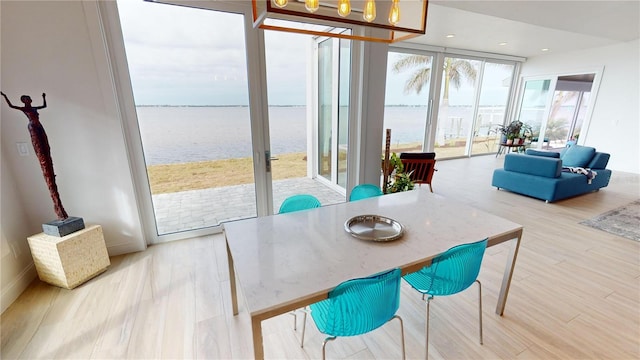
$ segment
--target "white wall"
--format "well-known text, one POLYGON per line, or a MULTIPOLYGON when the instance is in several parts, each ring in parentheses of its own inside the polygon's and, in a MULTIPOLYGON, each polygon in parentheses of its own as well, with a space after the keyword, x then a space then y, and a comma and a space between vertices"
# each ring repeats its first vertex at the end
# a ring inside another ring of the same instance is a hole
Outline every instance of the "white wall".
POLYGON ((1 288, 0 307, 2 312, 12 303, 29 284, 36 275, 26 238, 39 229, 29 227, 30 220, 20 200, 19 194, 15 190, 18 184, 9 170, 5 158, 7 151, 3 149, 0 153, 1 158, 0 169, 1 204, 0 211, 0 262, 1 288))
MULTIPOLYGON (((48 134, 60 196, 68 215, 83 217, 85 224, 102 224, 109 255, 113 255, 145 249, 145 244, 122 129, 107 63, 107 57, 102 40, 95 2, 65 1, 0 1, 1 60, 1 88, 15 104, 21 106, 20 95, 26 94, 32 97, 35 105, 41 105, 41 93, 46 91, 48 107, 40 111, 40 119, 48 134)), ((41 224, 57 218, 37 159, 32 150, 25 114, 2 103, 1 108, 2 174, 2 269, 3 311, 6 290, 17 275, 23 273, 33 266, 28 251, 25 237, 41 231, 41 224), (18 156, 15 142, 26 142, 29 149, 29 156, 18 156), (17 258, 5 250, 11 243, 22 252, 17 258)))
POLYGON ((640 86, 640 39, 615 45, 572 52, 564 54, 552 54, 531 58, 523 65, 522 76, 532 76, 573 73, 577 71, 590 70, 604 67, 600 85, 584 145, 595 147, 598 151, 609 152, 611 156, 608 167, 613 170, 635 173, 640 173, 640 86))

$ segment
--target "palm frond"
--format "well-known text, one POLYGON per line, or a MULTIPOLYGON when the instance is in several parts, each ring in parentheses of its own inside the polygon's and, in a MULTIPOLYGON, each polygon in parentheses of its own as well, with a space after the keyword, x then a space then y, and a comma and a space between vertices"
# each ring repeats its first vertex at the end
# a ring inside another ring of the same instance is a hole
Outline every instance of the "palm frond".
POLYGON ((399 73, 406 70, 419 66, 429 66, 431 62, 431 56, 415 55, 408 55, 396 61, 393 66, 393 73, 399 73))
POLYGON ((429 68, 422 68, 415 71, 412 75, 407 81, 404 88, 404 93, 408 94, 414 91, 418 95, 422 90, 424 85, 425 85, 429 82, 431 69, 429 68))

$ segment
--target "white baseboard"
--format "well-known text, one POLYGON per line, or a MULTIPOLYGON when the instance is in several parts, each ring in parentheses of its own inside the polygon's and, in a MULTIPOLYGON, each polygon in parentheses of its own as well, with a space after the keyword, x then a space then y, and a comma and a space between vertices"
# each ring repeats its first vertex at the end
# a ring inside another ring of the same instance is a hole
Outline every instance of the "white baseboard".
POLYGON ((18 276, 5 287, 3 287, 0 297, 0 301, 1 309, 0 313, 3 313, 22 293, 31 283, 37 277, 37 273, 34 264, 30 263, 18 276))

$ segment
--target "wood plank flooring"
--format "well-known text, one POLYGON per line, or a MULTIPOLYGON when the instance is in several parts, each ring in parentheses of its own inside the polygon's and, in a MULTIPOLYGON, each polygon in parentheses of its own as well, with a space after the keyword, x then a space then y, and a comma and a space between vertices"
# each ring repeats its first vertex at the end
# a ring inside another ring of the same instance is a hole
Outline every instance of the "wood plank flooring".
MULTIPOLYGON (((435 299, 431 307, 430 359, 640 359, 640 243, 581 225, 581 221, 640 198, 640 175, 614 172, 610 185, 601 191, 551 204, 490 187, 492 170, 502 164, 502 158, 482 157, 438 162, 433 184, 434 192, 524 225, 524 235, 504 316, 497 316, 494 311, 509 244, 496 246, 487 250, 479 278, 483 285, 484 346, 478 343, 476 286, 454 296, 435 299)), ((239 316, 232 317, 225 247, 222 234, 151 246, 143 252, 114 257, 106 273, 71 291, 51 286, 36 280, 1 316, 1 359, 247 359, 252 357, 250 318, 241 304, 239 316)), ((276 359, 299 359, 320 358, 323 337, 309 319, 304 350, 298 346, 302 316, 298 316, 298 331, 293 331, 293 317, 287 314, 264 322, 265 356, 276 359)), ((398 321, 394 321, 367 335, 336 340, 327 346, 328 358, 371 359, 400 358, 400 338, 398 321)), ((400 313, 404 320, 407 358, 424 358, 424 303, 419 295, 403 282, 400 313)))

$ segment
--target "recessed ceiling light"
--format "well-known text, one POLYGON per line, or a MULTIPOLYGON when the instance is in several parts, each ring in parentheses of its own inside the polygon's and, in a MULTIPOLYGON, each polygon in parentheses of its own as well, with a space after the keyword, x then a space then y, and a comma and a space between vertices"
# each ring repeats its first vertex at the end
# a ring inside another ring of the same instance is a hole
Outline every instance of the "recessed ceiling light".
POLYGON ((507 42, 502 42, 498 43, 498 45, 502 46, 507 45, 507 42))
POLYGON ((545 52, 550 50, 547 48, 543 48, 542 47, 541 51, 545 52))
POLYGON ((446 38, 454 38, 455 36, 455 34, 448 34, 447 33, 446 38))

